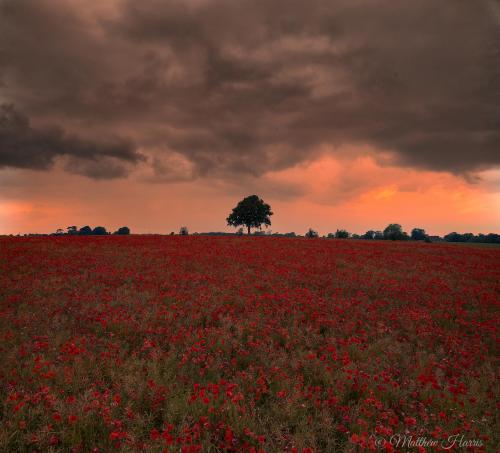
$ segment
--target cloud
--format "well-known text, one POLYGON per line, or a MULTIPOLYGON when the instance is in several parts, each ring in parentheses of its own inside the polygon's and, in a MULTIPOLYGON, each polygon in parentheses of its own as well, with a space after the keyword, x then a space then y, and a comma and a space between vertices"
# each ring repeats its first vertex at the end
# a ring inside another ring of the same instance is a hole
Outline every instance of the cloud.
MULTIPOLYGON (((100 137, 129 136, 150 158, 155 177, 168 181, 184 173, 189 178, 231 178, 235 175, 255 177, 316 159, 323 144, 334 151, 343 145, 368 146, 380 154, 380 159, 393 165, 457 173, 474 180, 472 173, 500 165, 500 28, 491 2, 380 1, 324 0, 229 0, 151 1, 117 0, 90 5, 82 0, 5 0, 0 3, 0 77, 3 82, 2 99, 15 104, 39 125, 53 124, 88 141, 75 143, 76 157, 66 168, 100 177, 119 177, 131 169, 119 162, 138 162, 137 153, 131 145, 100 145, 100 137), (100 164, 110 172, 98 170, 100 164)), ((35 130, 31 128, 22 159, 2 151, 2 165, 47 169, 69 140, 64 133, 38 133, 53 140, 43 153, 34 152, 35 130)))
POLYGON ((81 174, 98 179, 105 178, 121 177, 127 174, 127 164, 133 164, 143 159, 130 142, 95 142, 82 139, 74 135, 69 135, 59 128, 36 129, 31 127, 29 118, 17 111, 12 105, 2 104, 0 108, 0 168, 5 167, 45 170, 52 167, 56 158, 64 156, 68 158, 65 167, 70 172, 81 174))

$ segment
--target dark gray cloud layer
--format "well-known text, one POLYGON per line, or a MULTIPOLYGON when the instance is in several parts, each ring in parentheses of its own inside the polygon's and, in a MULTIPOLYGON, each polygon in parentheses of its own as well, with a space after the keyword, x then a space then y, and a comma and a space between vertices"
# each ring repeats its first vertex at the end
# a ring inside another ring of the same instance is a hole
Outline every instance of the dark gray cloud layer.
POLYGON ((465 174, 500 164, 500 8, 496 0, 471 2, 466 0, 428 1, 272 0, 108 1, 92 6, 82 0, 2 0, 0 10, 0 101, 13 103, 39 126, 53 125, 86 138, 68 148, 66 135, 57 131, 55 140, 28 125, 28 139, 8 132, 0 145, 0 165, 44 169, 61 153, 76 157, 67 169, 107 177, 97 163, 110 167, 110 176, 121 176, 120 162, 137 163, 139 154, 129 145, 103 145, 103 140, 118 135, 134 141, 155 163, 152 168, 168 173, 167 163, 177 161, 163 156, 180 155, 188 162, 191 176, 242 174, 257 175, 314 158, 320 144, 366 144, 392 153, 395 164, 465 174), (47 145, 41 153, 38 138, 47 145))
POLYGON ((66 170, 96 178, 110 178, 124 176, 127 172, 126 163, 136 163, 143 159, 142 155, 136 152, 133 146, 127 142, 106 143, 83 140, 77 136, 65 134, 63 130, 56 128, 35 129, 31 127, 29 120, 26 116, 16 111, 13 105, 2 104, 0 108, 0 166, 43 170, 51 168, 56 157, 63 156, 67 157, 66 170))

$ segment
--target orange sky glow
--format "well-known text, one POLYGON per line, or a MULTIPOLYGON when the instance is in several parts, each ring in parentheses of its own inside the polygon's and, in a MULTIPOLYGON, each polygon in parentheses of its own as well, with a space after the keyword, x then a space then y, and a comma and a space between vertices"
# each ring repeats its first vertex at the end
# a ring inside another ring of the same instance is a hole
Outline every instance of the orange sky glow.
POLYGON ((500 233, 500 87, 499 8, 494 0, 479 0, 475 2, 311 0, 304 1, 274 0, 110 0, 94 2, 83 0, 0 0, 0 234, 48 233, 71 226, 104 226, 109 230, 128 225, 134 233, 168 233, 186 225, 191 232, 231 231, 225 220, 234 206, 245 196, 257 194, 273 207, 272 232, 304 234, 311 227, 323 235, 341 228, 360 235, 370 229, 382 230, 390 223, 400 223, 407 232, 416 227, 441 235, 451 232, 500 233))
POLYGON ((116 181, 96 181, 55 170, 48 173, 12 170, 3 172, 4 190, 0 198, 0 234, 35 232, 46 233, 72 225, 102 225, 112 230, 127 224, 135 233, 160 233, 177 232, 181 226, 187 226, 191 232, 235 231, 226 225, 225 219, 234 205, 244 196, 256 193, 272 206, 274 213, 270 230, 277 232, 295 232, 302 235, 310 226, 323 234, 344 228, 351 232, 362 233, 369 229, 382 229, 389 223, 400 223, 408 232, 414 227, 423 227, 431 234, 445 234, 451 231, 496 232, 500 223, 500 191, 497 183, 500 173, 492 171, 485 173, 479 181, 472 183, 461 177, 449 174, 379 165, 371 156, 360 156, 351 160, 335 158, 327 155, 313 161, 284 170, 269 173, 242 184, 207 179, 181 183, 151 183, 139 175, 116 181))

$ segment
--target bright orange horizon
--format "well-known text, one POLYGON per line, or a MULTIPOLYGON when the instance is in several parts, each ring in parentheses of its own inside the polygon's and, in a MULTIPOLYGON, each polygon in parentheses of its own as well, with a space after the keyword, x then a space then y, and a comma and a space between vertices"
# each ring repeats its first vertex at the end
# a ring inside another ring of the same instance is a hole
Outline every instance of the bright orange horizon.
POLYGON ((47 233, 72 225, 104 226, 110 230, 126 225, 135 233, 168 233, 186 225, 190 231, 233 231, 224 220, 237 202, 247 195, 257 194, 273 207, 272 231, 304 233, 310 226, 323 234, 342 228, 360 234, 370 229, 381 230, 389 223, 400 223, 407 232, 417 226, 439 236, 451 232, 500 233, 500 126, 498 35, 500 8, 492 1, 437 3, 433 0, 415 2, 324 0, 299 1, 211 0, 156 1, 112 0, 89 2, 82 0, 4 0, 0 2, 0 234, 47 233))
POLYGON ((207 180, 185 183, 160 184, 132 178, 116 181, 93 181, 81 176, 70 176, 60 171, 45 173, 29 171, 10 171, 9 177, 12 182, 25 178, 22 194, 17 186, 7 188, 9 197, 0 196, 0 234, 47 233, 72 225, 104 226, 113 231, 123 225, 129 226, 133 233, 161 233, 178 232, 181 226, 187 226, 190 232, 236 231, 226 225, 225 218, 240 199, 255 192, 270 204, 273 210, 271 230, 282 233, 292 231, 303 235, 310 226, 323 234, 342 228, 360 235, 369 229, 382 230, 389 223, 400 223, 408 233, 414 227, 424 227, 429 234, 442 235, 453 231, 479 233, 498 232, 500 223, 500 195, 493 184, 498 172, 484 175, 482 181, 472 184, 459 177, 448 174, 378 166, 371 157, 362 157, 346 162, 340 162, 330 157, 324 157, 305 165, 271 173, 244 184, 207 180))

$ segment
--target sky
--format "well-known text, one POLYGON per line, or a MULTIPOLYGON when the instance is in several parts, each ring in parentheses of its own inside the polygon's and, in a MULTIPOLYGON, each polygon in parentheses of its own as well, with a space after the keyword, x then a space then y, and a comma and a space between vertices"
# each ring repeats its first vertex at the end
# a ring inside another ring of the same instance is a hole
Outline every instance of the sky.
POLYGON ((496 0, 401 0, 238 0, 102 0, 0 0, 0 234, 33 232, 46 233, 72 225, 104 226, 111 230, 127 224, 136 233, 168 233, 186 225, 190 231, 231 231, 225 220, 233 207, 246 195, 257 194, 273 207, 271 231, 304 233, 310 226, 323 234, 342 228, 358 233, 399 222, 407 232, 418 226, 433 234, 457 232, 500 232, 500 3, 496 0))

